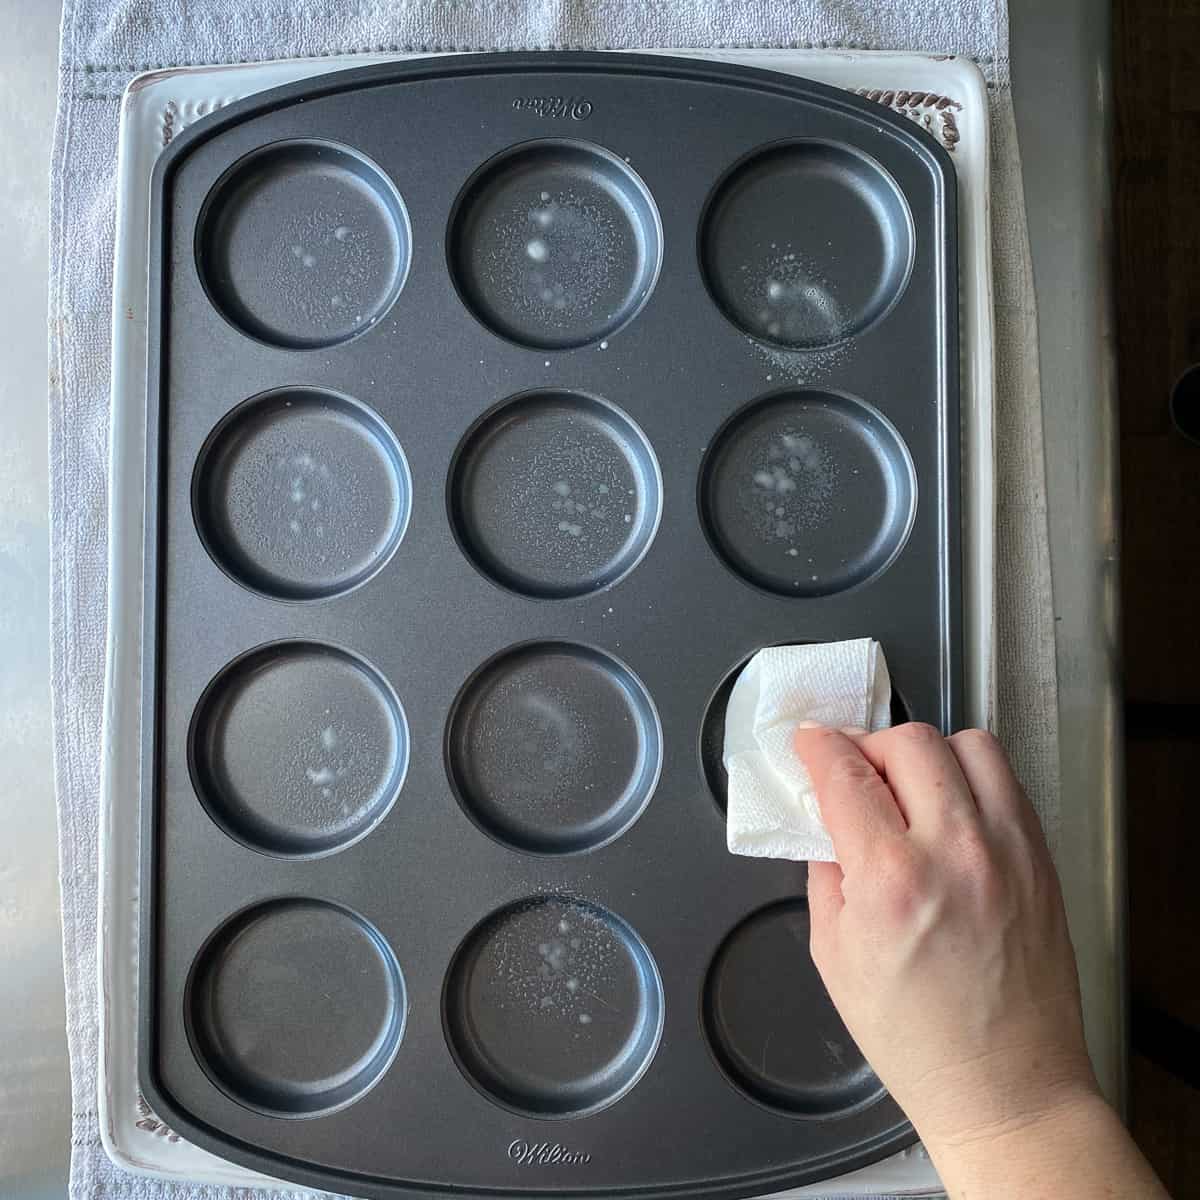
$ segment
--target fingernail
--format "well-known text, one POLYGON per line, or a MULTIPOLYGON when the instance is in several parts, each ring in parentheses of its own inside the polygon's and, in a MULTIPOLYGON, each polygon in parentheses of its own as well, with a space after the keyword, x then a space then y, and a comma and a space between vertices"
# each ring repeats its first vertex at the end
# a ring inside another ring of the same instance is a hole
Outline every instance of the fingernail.
POLYGON ((865 728, 853 725, 840 727, 841 733, 849 737, 853 737, 866 736, 867 732, 865 728))
POLYGON ((803 730, 811 730, 825 728, 822 722, 810 720, 805 720, 797 723, 797 728, 803 730))

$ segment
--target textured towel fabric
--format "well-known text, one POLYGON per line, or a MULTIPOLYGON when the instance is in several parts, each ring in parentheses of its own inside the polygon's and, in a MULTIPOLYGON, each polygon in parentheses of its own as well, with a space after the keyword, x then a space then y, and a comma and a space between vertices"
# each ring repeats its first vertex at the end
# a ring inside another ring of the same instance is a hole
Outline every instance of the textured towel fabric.
POLYGON ((890 726, 891 683, 883 651, 878 642, 867 638, 840 642, 773 647, 760 650, 744 668, 731 692, 726 711, 723 761, 728 775, 727 842, 729 851, 746 856, 808 861, 836 861, 833 844, 824 825, 809 774, 794 752, 793 739, 801 721, 816 721, 832 727, 856 727, 873 731, 890 726))
POLYGON ((600 0, 587 4, 555 0, 310 0, 302 5, 289 0, 65 0, 58 107, 51 185, 50 408, 53 702, 67 1004, 74 1112, 71 1195, 76 1200, 114 1197, 213 1200, 225 1193, 132 1177, 111 1167, 99 1143, 96 1100, 97 1026, 96 963, 98 794, 106 604, 109 357, 117 134, 121 91, 135 74, 148 69, 295 57, 450 49, 634 48, 710 46, 921 50, 970 56, 991 84, 992 207, 997 347, 999 733, 1010 749, 1053 841, 1057 824, 1057 701, 1033 291, 1009 84, 1005 0, 961 0, 953 6, 894 0, 701 0, 600 0))

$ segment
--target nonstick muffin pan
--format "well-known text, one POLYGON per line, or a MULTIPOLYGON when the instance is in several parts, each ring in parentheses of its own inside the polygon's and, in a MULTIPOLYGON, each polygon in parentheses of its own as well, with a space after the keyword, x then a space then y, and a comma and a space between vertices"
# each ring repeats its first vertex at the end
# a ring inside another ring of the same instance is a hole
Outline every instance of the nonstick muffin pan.
POLYGON ((933 141, 901 118, 838 91, 770 73, 666 59, 547 53, 429 60, 325 76, 235 105, 175 139, 155 172, 148 456, 140 1080, 154 1111, 195 1143, 277 1177, 357 1195, 747 1196, 848 1172, 915 1140, 835 1014, 809 958, 803 870, 726 853, 718 744, 731 679, 758 646, 873 635, 885 645, 901 713, 951 729, 961 714, 956 207, 952 165, 933 141))

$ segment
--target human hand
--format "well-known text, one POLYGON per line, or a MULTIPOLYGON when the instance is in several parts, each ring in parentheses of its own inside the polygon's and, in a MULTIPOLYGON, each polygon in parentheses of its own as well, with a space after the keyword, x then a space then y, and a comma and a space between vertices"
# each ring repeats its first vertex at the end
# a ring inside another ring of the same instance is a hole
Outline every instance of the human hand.
POLYGON ((1078 982, 1059 884, 1037 818, 997 740, 975 729, 944 738, 928 725, 910 724, 868 735, 817 727, 800 729, 795 746, 810 773, 840 863, 811 863, 808 884, 812 957, 835 1005, 866 1058, 912 1121, 945 1178, 970 1146, 994 1148, 1023 1130, 1100 1099, 1084 1043, 1078 982))

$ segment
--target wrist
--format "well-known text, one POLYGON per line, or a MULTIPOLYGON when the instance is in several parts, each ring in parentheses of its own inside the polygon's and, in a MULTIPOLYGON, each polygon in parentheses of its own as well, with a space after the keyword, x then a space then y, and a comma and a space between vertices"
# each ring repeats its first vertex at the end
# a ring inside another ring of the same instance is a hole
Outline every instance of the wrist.
POLYGON ((1063 1171, 1095 1154, 1097 1146, 1125 1136, 1120 1120, 1092 1082, 1079 1080, 1046 1089, 1036 1102, 1014 1107, 1001 1116, 943 1135, 935 1134, 924 1142, 950 1197, 984 1195, 1021 1195, 1030 1197, 1055 1195, 1054 1187, 1062 1185, 1063 1171))
POLYGON ((977 1143, 989 1143, 1008 1134, 1048 1124, 1052 1118, 1071 1113, 1084 1099, 1101 1096, 1081 1036, 1075 1046, 1072 1039, 1032 1038, 1017 1035, 994 1039, 991 1048, 973 1054, 969 1048, 952 1045, 941 1055, 941 1061, 920 1073, 909 1069, 905 1088, 893 1090, 930 1152, 943 1147, 951 1151, 977 1143), (908 1080, 919 1079, 919 1088, 908 1080))

